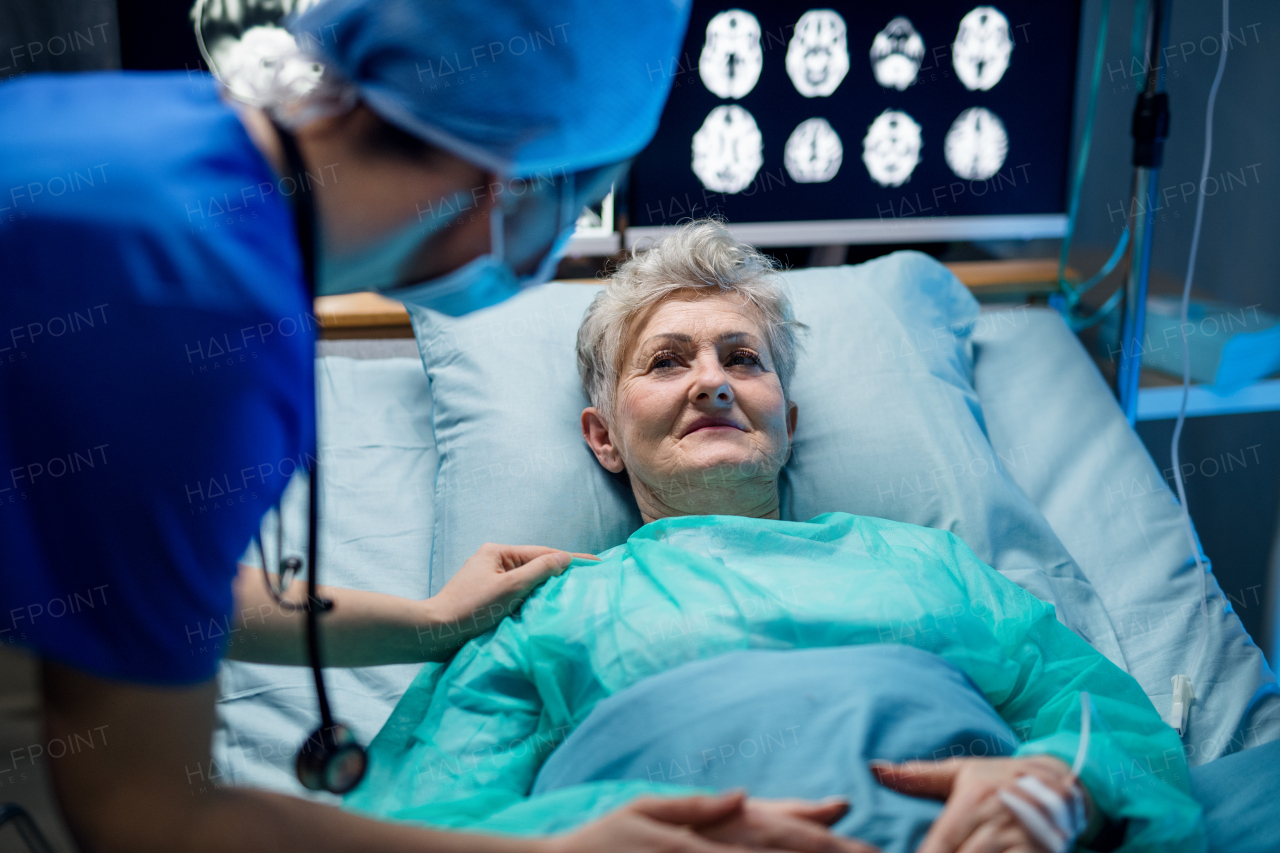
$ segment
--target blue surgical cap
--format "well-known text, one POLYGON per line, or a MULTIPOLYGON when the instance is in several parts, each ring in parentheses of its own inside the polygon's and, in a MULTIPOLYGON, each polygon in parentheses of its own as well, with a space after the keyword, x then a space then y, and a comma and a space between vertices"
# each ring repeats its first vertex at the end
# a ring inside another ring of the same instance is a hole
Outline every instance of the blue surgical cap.
POLYGON ((483 167, 510 176, 574 172, 631 158, 645 146, 656 130, 688 19, 689 0, 569 0, 555 3, 544 0, 325 0, 288 24, 303 47, 356 86, 366 104, 391 124, 483 167))

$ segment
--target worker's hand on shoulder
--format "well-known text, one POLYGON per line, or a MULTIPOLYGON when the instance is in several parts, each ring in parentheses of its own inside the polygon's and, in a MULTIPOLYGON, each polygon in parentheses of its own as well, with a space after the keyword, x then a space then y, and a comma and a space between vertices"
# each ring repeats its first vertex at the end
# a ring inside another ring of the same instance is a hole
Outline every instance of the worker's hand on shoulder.
POLYGON ((429 625, 421 631, 424 641, 433 643, 438 651, 455 649, 470 639, 492 628, 503 618, 516 612, 525 599, 546 580, 562 573, 574 557, 595 560, 594 555, 573 553, 542 546, 520 546, 485 544, 466 562, 437 595, 425 601, 429 625))

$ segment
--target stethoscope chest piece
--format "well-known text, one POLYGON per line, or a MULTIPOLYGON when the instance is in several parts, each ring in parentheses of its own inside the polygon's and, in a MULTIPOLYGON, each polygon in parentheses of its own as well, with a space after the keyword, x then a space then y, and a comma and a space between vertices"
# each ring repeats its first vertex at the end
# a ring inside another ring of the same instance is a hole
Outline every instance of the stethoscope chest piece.
POLYGON ((323 725, 311 734, 298 752, 295 764, 298 780, 309 790, 343 794, 353 789, 364 778, 368 761, 366 751, 357 741, 353 733, 340 723, 327 727, 323 725))

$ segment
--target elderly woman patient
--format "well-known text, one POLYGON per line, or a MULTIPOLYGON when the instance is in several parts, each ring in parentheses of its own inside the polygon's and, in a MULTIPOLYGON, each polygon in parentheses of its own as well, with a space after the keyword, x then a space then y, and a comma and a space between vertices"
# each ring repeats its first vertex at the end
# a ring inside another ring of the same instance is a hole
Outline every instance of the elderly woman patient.
POLYGON ((579 366, 590 404, 581 415, 582 432, 602 467, 627 477, 646 524, 596 561, 579 559, 536 591, 518 614, 465 645, 448 665, 425 667, 371 748, 371 776, 347 801, 351 808, 433 824, 535 835, 565 830, 642 794, 740 786, 765 797, 847 797, 852 807, 835 830, 889 850, 990 851, 1066 849, 1074 832, 1084 849, 1198 850, 1202 833, 1179 738, 1163 723, 1136 682, 1054 619, 1053 610, 987 566, 950 532, 834 512, 803 523, 779 520, 778 479, 804 415, 787 396, 802 329, 768 260, 710 221, 691 224, 621 267, 587 312, 577 338, 579 366))

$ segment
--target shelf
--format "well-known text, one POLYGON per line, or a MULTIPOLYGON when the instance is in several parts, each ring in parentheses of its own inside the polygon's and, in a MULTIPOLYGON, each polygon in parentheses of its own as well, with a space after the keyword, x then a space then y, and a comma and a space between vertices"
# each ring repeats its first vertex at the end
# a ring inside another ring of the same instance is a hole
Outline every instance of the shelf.
MULTIPOLYGON (((1187 404, 1187 417, 1274 411, 1280 411, 1280 379, 1268 379, 1254 383, 1229 394, 1219 394, 1210 387, 1193 385, 1189 390, 1187 404)), ((1182 391, 1180 382, 1169 385, 1139 388, 1137 421, 1172 419, 1177 418, 1181 404, 1182 391)))

